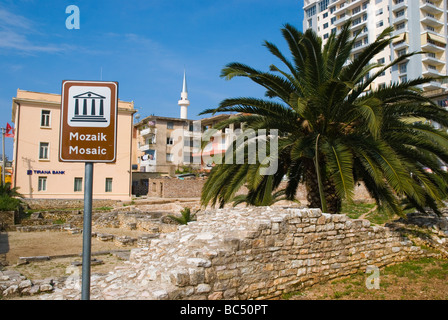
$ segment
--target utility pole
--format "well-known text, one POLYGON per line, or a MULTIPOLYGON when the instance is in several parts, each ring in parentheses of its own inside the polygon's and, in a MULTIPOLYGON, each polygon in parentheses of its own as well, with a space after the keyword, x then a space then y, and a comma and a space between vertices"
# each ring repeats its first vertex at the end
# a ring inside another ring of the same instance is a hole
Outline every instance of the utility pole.
POLYGON ((5 128, 1 128, 2 132, 2 185, 5 185, 5 168, 6 164, 5 151, 5 133, 6 129, 5 128))

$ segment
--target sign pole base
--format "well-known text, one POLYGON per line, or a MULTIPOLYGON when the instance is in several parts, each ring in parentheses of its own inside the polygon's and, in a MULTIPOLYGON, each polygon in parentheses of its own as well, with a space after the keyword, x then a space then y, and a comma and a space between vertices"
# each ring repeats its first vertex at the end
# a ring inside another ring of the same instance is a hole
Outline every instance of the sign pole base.
POLYGON ((84 196, 83 230, 83 241, 82 264, 82 285, 81 300, 90 300, 90 284, 91 254, 92 214, 92 210, 93 166, 93 162, 85 162, 85 173, 84 196))

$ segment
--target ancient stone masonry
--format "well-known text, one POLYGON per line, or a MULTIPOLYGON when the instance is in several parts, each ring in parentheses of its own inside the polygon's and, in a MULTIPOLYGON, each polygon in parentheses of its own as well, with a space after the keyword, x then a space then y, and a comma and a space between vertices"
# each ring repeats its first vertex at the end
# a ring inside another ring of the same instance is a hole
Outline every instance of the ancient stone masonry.
MULTIPOLYGON (((38 209, 42 210, 51 209, 56 209, 79 208, 83 208, 83 199, 31 199, 25 198, 21 200, 23 200, 27 206, 31 209, 38 209)), ((92 204, 93 208, 108 206, 112 206, 118 203, 120 201, 115 200, 97 199, 93 199, 92 204)))
MULTIPOLYGON (((179 227, 176 232, 161 234, 159 238, 148 238, 143 242, 147 247, 132 250, 130 260, 107 275, 93 277, 91 283, 91 299, 263 299, 278 298, 287 293, 330 279, 366 270, 367 266, 379 267, 413 258, 417 258, 434 254, 419 248, 398 232, 385 227, 371 226, 368 220, 353 220, 343 215, 322 214, 319 209, 298 209, 259 207, 210 210, 199 213, 197 221, 179 227)), ((72 288, 57 288, 53 294, 44 294, 43 299, 80 299, 80 291, 72 288)))
MULTIPOLYGON (((167 179, 149 179, 149 183, 147 195, 150 197, 159 197, 168 199, 171 198, 200 198, 202 193, 202 189, 206 181, 201 179, 182 180, 176 179, 167 179)), ((362 184, 355 186, 354 193, 354 199, 356 200, 373 201, 364 186, 362 184)), ((304 184, 299 184, 295 197, 298 200, 302 202, 306 202, 306 188, 304 184)), ((243 194, 247 194, 248 190, 244 185, 236 193, 236 195, 243 194)), ((283 181, 279 184, 278 190, 286 188, 287 183, 283 181)))

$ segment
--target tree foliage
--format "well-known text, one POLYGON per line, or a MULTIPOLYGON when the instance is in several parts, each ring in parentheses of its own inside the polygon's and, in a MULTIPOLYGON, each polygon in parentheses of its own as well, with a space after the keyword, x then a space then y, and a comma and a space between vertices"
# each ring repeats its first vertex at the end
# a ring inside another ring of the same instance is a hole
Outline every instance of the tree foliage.
MULTIPOLYGON (((267 145, 268 157, 278 162, 278 170, 272 175, 262 175, 260 169, 266 166, 265 159, 258 158, 256 163, 238 163, 228 164, 224 161, 213 168, 203 188, 201 201, 203 205, 223 206, 234 198, 235 192, 245 185, 249 191, 245 200, 250 204, 259 205, 265 202, 279 186, 285 176, 288 183, 284 191, 287 199, 294 200, 298 184, 306 184, 308 206, 323 208, 328 212, 335 213, 340 212, 342 200, 353 200, 355 186, 361 181, 380 208, 398 214, 402 214, 401 200, 405 200, 422 212, 428 206, 436 211, 447 192, 448 174, 441 169, 441 163, 448 163, 448 112, 423 94, 420 86, 439 78, 422 77, 381 87, 373 86, 373 82, 386 71, 420 53, 409 53, 400 56, 387 65, 376 63, 375 56, 393 43, 392 29, 388 28, 354 58, 352 53, 357 37, 352 35, 349 20, 337 34, 331 34, 326 43, 311 29, 302 33, 288 23, 280 30, 289 48, 289 59, 274 44, 265 40, 264 45, 272 55, 280 61, 284 69, 272 64, 267 72, 254 69, 248 65, 236 62, 230 63, 222 69, 221 77, 229 80, 235 77, 245 77, 266 89, 264 98, 244 97, 224 99, 217 108, 204 110, 201 114, 227 112, 236 112, 238 115, 220 123, 214 128, 221 129, 232 123, 244 123, 245 128, 255 129, 278 130, 278 145, 277 156, 269 153, 271 145, 267 145), (440 124, 444 129, 435 129, 433 122, 440 124)), ((227 152, 224 157, 235 157, 235 142, 232 147, 233 152, 227 152)), ((245 161, 250 156, 246 148, 245 161)), ((247 139, 246 146, 255 142, 247 139)))

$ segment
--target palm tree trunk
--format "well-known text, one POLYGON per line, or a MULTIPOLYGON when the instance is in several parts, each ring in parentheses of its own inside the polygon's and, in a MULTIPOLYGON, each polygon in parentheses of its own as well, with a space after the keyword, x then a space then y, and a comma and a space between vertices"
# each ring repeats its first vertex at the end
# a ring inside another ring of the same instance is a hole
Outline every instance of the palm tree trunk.
POLYGON ((327 212, 327 200, 326 202, 325 194, 322 181, 322 175, 319 160, 319 150, 318 143, 320 135, 319 133, 316 139, 315 156, 314 162, 315 160, 316 176, 318 181, 318 185, 320 197, 321 205, 322 212, 327 212))
POLYGON ((336 214, 340 212, 342 207, 342 199, 337 195, 335 186, 332 180, 330 179, 325 179, 324 184, 324 188, 325 196, 327 204, 327 209, 328 213, 336 214))
MULTIPOLYGON (((307 195, 308 207, 311 208, 322 208, 321 203, 318 181, 314 164, 315 163, 311 160, 306 164, 305 177, 305 183, 307 195)), ((322 181, 324 190, 327 207, 326 213, 330 213, 335 214, 340 212, 342 204, 340 197, 336 193, 334 184, 332 180, 327 178, 323 177, 322 181)))
POLYGON ((305 174, 305 183, 307 195, 308 207, 313 208, 321 208, 321 202, 318 181, 313 161, 312 160, 306 165, 305 174))

